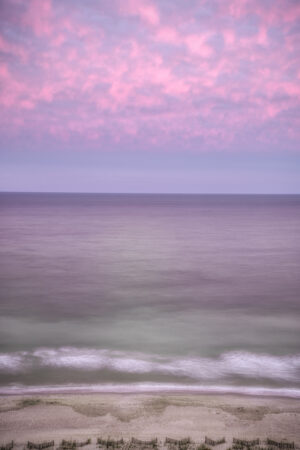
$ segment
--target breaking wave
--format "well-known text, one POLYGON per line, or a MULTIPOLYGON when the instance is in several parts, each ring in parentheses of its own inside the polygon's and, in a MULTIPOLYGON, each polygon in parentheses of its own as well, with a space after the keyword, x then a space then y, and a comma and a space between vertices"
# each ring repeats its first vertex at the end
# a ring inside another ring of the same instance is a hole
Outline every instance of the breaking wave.
POLYGON ((87 348, 62 347, 57 349, 41 348, 30 351, 7 353, 0 354, 0 373, 10 373, 34 371, 38 368, 46 367, 59 368, 69 368, 80 371, 99 371, 104 369, 117 372, 136 374, 158 374, 187 377, 195 381, 219 380, 234 376, 259 379, 267 379, 276 381, 299 382, 300 366, 300 354, 295 355, 277 356, 239 351, 232 351, 224 353, 217 358, 197 357, 188 357, 184 358, 166 357, 154 354, 132 353, 108 350, 102 350, 87 348))

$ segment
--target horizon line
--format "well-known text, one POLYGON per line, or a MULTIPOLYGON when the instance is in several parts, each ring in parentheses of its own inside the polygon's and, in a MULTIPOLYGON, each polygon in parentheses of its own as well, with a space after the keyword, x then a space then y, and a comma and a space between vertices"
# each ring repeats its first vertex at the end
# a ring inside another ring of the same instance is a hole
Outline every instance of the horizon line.
POLYGON ((220 196, 222 195, 226 196, 230 195, 247 196, 249 195, 254 196, 254 195, 259 196, 267 195, 270 196, 290 196, 292 195, 299 196, 300 192, 282 193, 273 193, 261 192, 257 193, 253 192, 243 192, 245 193, 229 192, 222 193, 218 192, 110 192, 99 192, 65 191, 4 191, 0 190, 0 195, 3 194, 58 194, 79 195, 77 194, 86 195, 216 195, 220 196))

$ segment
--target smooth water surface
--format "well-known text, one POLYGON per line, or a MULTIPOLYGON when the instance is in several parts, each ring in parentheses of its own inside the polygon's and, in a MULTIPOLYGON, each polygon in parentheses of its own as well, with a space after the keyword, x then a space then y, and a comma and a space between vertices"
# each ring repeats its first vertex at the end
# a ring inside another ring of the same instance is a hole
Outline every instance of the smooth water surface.
POLYGON ((133 390, 139 386, 200 387, 204 389, 246 390, 251 388, 286 389, 300 389, 299 313, 300 309, 300 196, 201 195, 30 194, 1 193, 0 198, 1 217, 0 230, 1 279, 0 284, 0 382, 2 389, 31 386, 55 387, 74 386, 97 387, 130 386, 133 390))

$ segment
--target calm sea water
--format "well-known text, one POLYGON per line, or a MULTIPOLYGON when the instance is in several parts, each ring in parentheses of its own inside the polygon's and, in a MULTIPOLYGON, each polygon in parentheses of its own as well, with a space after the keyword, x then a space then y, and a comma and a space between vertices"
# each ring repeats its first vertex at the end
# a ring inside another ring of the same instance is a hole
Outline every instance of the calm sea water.
POLYGON ((61 194, 2 194, 0 198, 1 215, 0 232, 1 277, 0 282, 0 392, 13 392, 41 390, 154 390, 183 389, 232 392, 273 393, 300 396, 300 320, 300 196, 135 195, 61 194))

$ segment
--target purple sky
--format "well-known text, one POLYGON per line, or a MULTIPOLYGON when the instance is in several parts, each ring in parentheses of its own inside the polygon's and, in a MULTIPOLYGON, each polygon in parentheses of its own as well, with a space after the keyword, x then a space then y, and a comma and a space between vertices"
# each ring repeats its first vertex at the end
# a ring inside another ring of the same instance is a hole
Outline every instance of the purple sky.
POLYGON ((299 112, 300 98, 300 0, 4 0, 0 0, 0 103, 1 190, 128 192, 300 192, 299 112))

